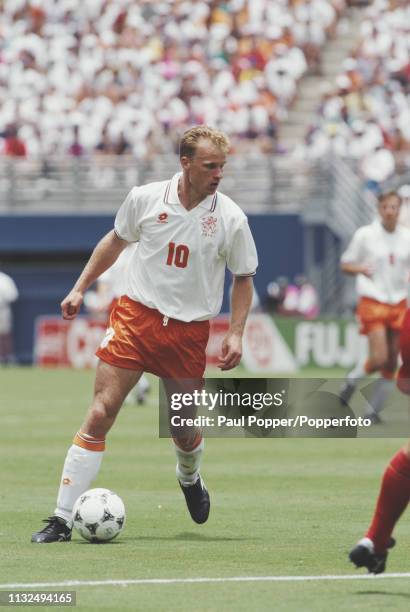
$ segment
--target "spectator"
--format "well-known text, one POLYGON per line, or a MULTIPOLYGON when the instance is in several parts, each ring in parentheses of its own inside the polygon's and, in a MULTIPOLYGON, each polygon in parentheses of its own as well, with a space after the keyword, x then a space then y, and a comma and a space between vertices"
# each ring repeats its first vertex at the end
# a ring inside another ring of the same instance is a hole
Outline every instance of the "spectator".
POLYGON ((286 293, 286 289, 289 283, 288 279, 284 276, 280 276, 274 281, 272 281, 267 285, 265 299, 265 306, 267 311, 273 314, 280 313, 282 308, 286 293))
POLYGON ((79 127, 80 126, 76 125, 73 128, 73 141, 68 150, 69 154, 74 157, 79 157, 83 156, 84 152, 84 149, 79 139, 79 127))
POLYGON ((382 144, 379 144, 374 151, 365 156, 361 163, 360 169, 365 182, 365 188, 377 195, 381 192, 383 185, 387 180, 393 176, 395 168, 395 160, 392 152, 382 146, 382 144))
POLYGON ((316 289, 313 286, 304 275, 298 275, 295 279, 295 283, 299 290, 297 309, 299 315, 300 315, 307 319, 313 319, 317 317, 319 313, 319 301, 316 289))
POLYGON ((24 142, 19 138, 18 134, 18 130, 16 125, 12 124, 6 130, 4 136, 4 155, 12 157, 26 157, 26 147, 24 142))

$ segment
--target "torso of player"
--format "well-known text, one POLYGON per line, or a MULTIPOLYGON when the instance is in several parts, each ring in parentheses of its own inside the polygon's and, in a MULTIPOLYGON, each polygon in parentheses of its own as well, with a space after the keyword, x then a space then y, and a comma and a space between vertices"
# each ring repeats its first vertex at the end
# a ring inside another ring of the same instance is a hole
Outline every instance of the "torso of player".
POLYGON ((114 228, 119 236, 127 240, 139 240, 139 245, 133 255, 129 268, 127 291, 129 297, 159 311, 166 316, 184 321, 205 320, 214 316, 219 312, 222 301, 226 264, 234 274, 253 275, 257 265, 256 251, 247 223, 246 217, 239 207, 226 196, 218 192, 208 197, 190 211, 186 210, 179 201, 177 193, 178 174, 169 181, 150 184, 132 189, 117 216, 114 228))
POLYGON ((372 267, 373 271, 371 278, 361 274, 357 275, 356 286, 359 296, 369 297, 383 303, 396 304, 407 297, 410 271, 410 230, 398 225, 394 232, 387 232, 378 220, 361 228, 356 232, 355 238, 352 244, 356 241, 356 248, 352 256, 355 260, 349 259, 349 248, 342 257, 342 261, 366 264, 372 267))

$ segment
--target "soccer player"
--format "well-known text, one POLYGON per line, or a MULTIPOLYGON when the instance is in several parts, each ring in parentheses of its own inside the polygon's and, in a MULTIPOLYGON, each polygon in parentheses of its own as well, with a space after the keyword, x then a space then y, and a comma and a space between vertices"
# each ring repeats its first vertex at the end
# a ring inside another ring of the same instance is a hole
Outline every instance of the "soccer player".
POLYGON ((349 557, 350 561, 358 567, 366 567, 368 571, 375 574, 382 573, 385 569, 388 550, 396 544, 392 534, 395 525, 406 508, 410 500, 410 440, 407 445, 398 451, 391 460, 383 475, 380 491, 372 521, 365 535, 350 552, 349 557))
POLYGON ((410 230, 398 224, 401 200, 396 191, 380 194, 378 201, 379 218, 369 225, 360 228, 356 231, 350 244, 342 256, 341 263, 342 272, 357 276, 356 286, 359 299, 357 314, 361 324, 360 333, 367 335, 369 351, 368 358, 365 364, 360 363, 349 373, 340 393, 341 399, 348 402, 354 392, 358 379, 378 371, 382 374, 377 383, 371 403, 371 407, 367 415, 375 424, 381 421, 379 414, 393 386, 393 379, 396 371, 399 349, 399 334, 407 308, 407 295, 410 266, 410 230))
MULTIPOLYGON (((70 320, 78 314, 86 289, 110 266, 129 243, 139 241, 129 268, 128 289, 112 312, 109 329, 97 352, 98 358, 94 395, 89 411, 66 456, 55 510, 43 529, 32 536, 32 542, 45 543, 71 540, 72 510, 75 501, 89 486, 98 473, 104 452, 106 436, 114 422, 124 399, 145 370, 167 380, 202 380, 205 368, 205 351, 209 334, 209 319, 217 315, 221 307, 226 265, 235 278, 232 294, 230 327, 222 343, 219 364, 220 370, 228 370, 238 365, 242 352, 242 336, 252 298, 253 280, 257 265, 256 249, 245 215, 235 203, 217 190, 222 177, 230 142, 223 133, 206 126, 197 126, 184 133, 180 143, 180 162, 182 171, 169 180, 132 188, 118 212, 113 229, 99 242, 75 285, 61 304, 63 317, 70 320)), ((177 457, 177 476, 193 521, 203 524, 208 518, 210 507, 209 495, 199 472, 200 462, 204 444, 200 430, 194 428, 180 437, 174 435, 174 444, 177 457)))

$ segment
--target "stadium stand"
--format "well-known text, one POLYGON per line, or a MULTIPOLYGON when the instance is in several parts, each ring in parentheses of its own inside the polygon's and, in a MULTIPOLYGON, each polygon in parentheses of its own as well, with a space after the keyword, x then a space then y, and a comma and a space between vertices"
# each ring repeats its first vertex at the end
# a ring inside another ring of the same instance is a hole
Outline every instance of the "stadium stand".
POLYGON ((295 100, 298 81, 308 69, 319 69, 322 48, 328 37, 335 36, 337 23, 346 6, 345 0, 230 0, 156 2, 125 0, 67 0, 53 1, 4 0, 0 9, 0 132, 4 141, 2 149, 6 155, 34 156, 64 154, 79 157, 92 153, 122 155, 128 153, 139 159, 173 151, 179 131, 195 123, 207 123, 218 126, 232 136, 238 153, 253 147, 269 153, 275 149, 278 126, 287 116, 289 106, 295 100))
POLYGON ((307 134, 305 146, 300 147, 297 153, 310 159, 323 157, 333 152, 338 156, 353 162, 367 189, 377 191, 393 179, 394 175, 408 173, 410 165, 410 3, 404 0, 377 0, 364 10, 358 41, 342 64, 342 69, 337 76, 334 88, 327 82, 316 117, 307 134))

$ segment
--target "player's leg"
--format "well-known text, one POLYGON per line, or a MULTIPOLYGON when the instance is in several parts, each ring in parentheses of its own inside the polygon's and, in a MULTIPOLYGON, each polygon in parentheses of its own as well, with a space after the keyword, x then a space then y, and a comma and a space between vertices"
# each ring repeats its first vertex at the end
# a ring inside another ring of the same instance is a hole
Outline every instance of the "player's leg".
POLYGON ((374 574, 384 572, 388 549, 394 545, 394 541, 391 536, 395 525, 410 501, 410 442, 396 453, 384 473, 374 515, 370 526, 365 535, 351 551, 349 557, 352 562, 358 567, 365 567, 374 574))
POLYGON ((399 370, 397 382, 398 387, 403 393, 410 394, 410 307, 406 313, 400 335, 400 349, 402 360, 402 364, 399 370))
POLYGON ((70 539, 72 519, 71 514, 73 506, 77 498, 87 489, 98 474, 105 448, 105 437, 113 424, 126 395, 135 384, 142 372, 112 366, 99 360, 96 373, 93 399, 84 422, 75 437, 72 445, 67 452, 57 499, 57 505, 53 516, 44 529, 33 535, 32 542, 45 543, 70 539))
POLYGON ((380 368, 380 378, 375 382, 373 394, 370 400, 370 407, 365 416, 373 421, 373 423, 381 423, 380 413, 384 407, 386 400, 392 392, 394 387, 394 379, 397 367, 399 351, 399 333, 389 328, 386 332, 386 344, 387 354, 385 362, 380 368))
POLYGON ((140 404, 144 404, 151 387, 150 383, 147 376, 143 374, 135 386, 130 392, 125 399, 124 403, 129 405, 140 404))
POLYGON ((340 398, 347 403, 353 395, 359 381, 363 378, 381 369, 386 361, 388 356, 387 336, 385 326, 379 325, 367 330, 366 334, 368 339, 368 356, 366 360, 357 364, 348 374, 345 382, 340 391, 340 398))
MULTIPOLYGON (((210 510, 210 500, 209 495, 200 473, 200 467, 204 444, 201 428, 196 426, 172 426, 171 421, 172 411, 170 407, 173 393, 184 394, 190 394, 196 390, 200 391, 203 387, 203 379, 187 380, 177 380, 163 379, 168 399, 168 412, 169 426, 177 459, 176 474, 179 484, 184 495, 191 518, 197 523, 201 524, 207 521, 210 510)), ((178 412, 182 422, 187 422, 183 419, 194 419, 197 415, 197 408, 193 405, 183 407, 178 412)))

